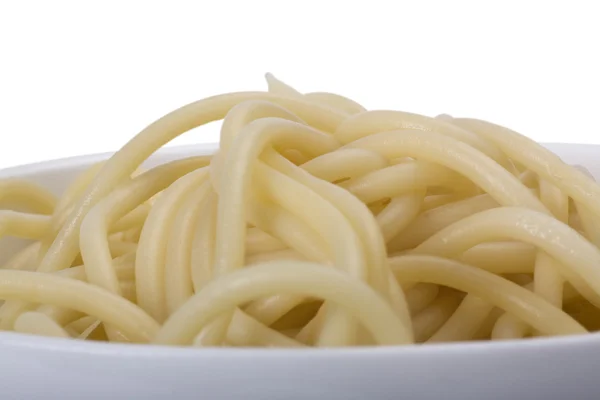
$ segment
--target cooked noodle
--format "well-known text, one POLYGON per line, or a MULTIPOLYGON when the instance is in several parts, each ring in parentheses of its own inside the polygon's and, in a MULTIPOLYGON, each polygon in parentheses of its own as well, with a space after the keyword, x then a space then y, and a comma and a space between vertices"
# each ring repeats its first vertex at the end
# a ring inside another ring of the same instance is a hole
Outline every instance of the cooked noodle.
POLYGON ((275 347, 401 345, 413 343, 488 340, 587 333, 600 328, 600 187, 584 169, 567 165, 560 158, 525 136, 488 122, 442 115, 434 118, 398 111, 370 111, 344 96, 322 92, 303 94, 267 73, 268 91, 232 93, 208 98, 180 108, 150 125, 105 162, 89 166, 58 199, 45 189, 20 179, 0 180, 0 235, 30 240, 30 244, 18 252, 10 252, 0 272, 0 329, 22 333, 75 339, 191 346, 275 347), (165 144, 190 129, 222 118, 220 148, 214 155, 191 157, 143 170, 141 164, 165 144))

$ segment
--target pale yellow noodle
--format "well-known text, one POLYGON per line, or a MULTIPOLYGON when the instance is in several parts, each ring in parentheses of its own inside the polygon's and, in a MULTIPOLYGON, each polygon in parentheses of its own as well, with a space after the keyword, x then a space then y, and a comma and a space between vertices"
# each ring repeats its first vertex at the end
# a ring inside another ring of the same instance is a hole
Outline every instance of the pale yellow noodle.
POLYGON ((0 208, 12 207, 16 207, 20 210, 26 211, 38 214, 49 215, 53 213, 57 202, 56 196, 46 189, 34 183, 18 179, 4 179, 0 181, 0 208))
POLYGON ((216 96, 195 102, 176 110, 156 121, 131 140, 110 158, 81 198, 58 234, 41 262, 39 270, 52 271, 68 267, 78 253, 79 231, 82 221, 88 211, 122 179, 132 173, 157 149, 183 133, 198 126, 223 118, 228 111, 237 104, 249 100, 262 99, 286 106, 312 126, 331 132, 345 119, 345 115, 302 100, 291 99, 261 92, 241 92, 216 96))
POLYGON ((598 224, 598 219, 592 211, 587 207, 583 203, 575 202, 575 209, 578 216, 578 221, 583 234, 584 234, 589 241, 598 247, 600 247, 600 224, 598 224))
POLYGON ((454 192, 453 194, 426 195, 425 199, 424 199, 422 207, 422 211, 426 211, 435 208, 451 203, 464 199, 466 197, 454 192))
POLYGON ((376 110, 358 114, 345 120, 337 129, 335 133, 336 138, 345 144, 357 141, 370 135, 385 131, 410 130, 418 130, 424 132, 434 132, 465 143, 479 150, 493 159, 506 168, 510 168, 512 165, 506 156, 490 142, 467 130, 456 126, 451 123, 420 115, 406 112, 398 111, 376 110))
POLYGON ((282 151, 282 156, 283 156, 287 159, 292 162, 296 165, 300 165, 305 163, 309 161, 309 158, 299 151, 294 149, 290 149, 282 151))
POLYGON ((530 188, 533 188, 538 186, 538 178, 534 171, 528 170, 525 171, 519 175, 519 180, 526 186, 530 188))
POLYGON ((340 205, 340 209, 346 216, 359 232, 363 232, 366 234, 362 239, 366 244, 367 257, 371 264, 376 267, 373 271, 374 286, 389 296, 393 306, 397 311, 399 316, 409 325, 408 314, 406 310, 406 305, 401 292, 395 284, 394 279, 385 278, 388 273, 385 257, 381 258, 379 255, 383 254, 383 242, 377 227, 372 218, 360 203, 343 191, 335 190, 336 188, 313 178, 309 175, 300 173, 300 171, 294 169, 277 159, 270 157, 270 162, 278 168, 303 183, 316 190, 330 200, 340 205), (382 279, 387 279, 392 285, 382 285, 382 279))
MULTIPOLYGON (((280 206, 273 203, 266 198, 265 201, 254 202, 250 205, 248 215, 248 220, 253 224, 259 227, 263 231, 273 235, 282 243, 282 248, 292 248, 301 254, 309 260, 325 263, 331 261, 331 251, 327 244, 323 239, 322 235, 298 216, 280 206)), ((249 252, 249 254, 257 254, 255 247, 254 252, 249 252)), ((246 242, 250 242, 252 238, 247 238, 246 242)), ((252 231, 248 229, 248 237, 252 231)))
POLYGON ((193 243, 194 233, 197 228, 198 219, 206 204, 206 199, 211 188, 208 181, 193 190, 181 206, 173 222, 167 246, 164 275, 165 297, 168 313, 171 314, 193 295, 191 256, 193 243))
POLYGON ((154 338, 160 326, 138 306, 106 290, 90 284, 50 274, 42 274, 28 271, 0 270, 0 299, 22 300, 32 303, 42 303, 67 308, 71 308, 86 314, 94 316, 106 323, 116 326, 130 336, 133 342, 147 342, 154 338))
POLYGON ((139 241, 139 237, 140 237, 143 224, 140 224, 139 226, 131 228, 125 231, 120 232, 122 236, 122 240, 126 242, 133 243, 137 245, 139 241))
POLYGON ((491 339, 495 340, 518 339, 526 337, 531 330, 528 324, 511 314, 505 313, 500 316, 494 325, 491 335, 491 339))
POLYGON ((28 270, 32 271, 37 268, 37 257, 41 244, 40 242, 33 242, 11 257, 5 264, 0 267, 3 269, 28 270))
MULTIPOLYGON (((43 314, 60 326, 67 326, 71 324, 75 321, 85 316, 85 314, 79 311, 69 308, 59 307, 51 305, 42 305, 36 311, 43 314)), ((121 281, 120 285, 122 297, 132 302, 135 302, 135 287, 132 281, 121 281)), ((111 337, 118 338, 118 341, 130 341, 122 332, 115 330, 113 335, 111 332, 111 337)))
POLYGON ((186 160, 173 162, 147 172, 123 185, 97 204, 86 216, 82 224, 81 235, 81 251, 86 271, 87 278, 91 282, 119 294, 118 281, 111 267, 112 257, 108 248, 107 235, 111 225, 151 196, 168 186, 180 176, 200 167, 207 162, 202 158, 194 158, 186 160))
POLYGON ((389 203, 391 199, 383 199, 373 203, 367 204, 367 207, 373 216, 378 216, 389 203))
POLYGON ((319 331, 320 332, 326 313, 326 307, 324 304, 318 311, 316 315, 302 328, 301 327, 300 331, 293 337, 298 341, 304 344, 313 346, 316 342, 319 331))
POLYGON ((302 254, 294 250, 288 249, 283 250, 277 250, 277 251, 261 253, 246 257, 245 265, 250 266, 257 264, 263 263, 268 261, 281 260, 281 259, 286 260, 307 261, 302 254))
POLYGON ((455 311, 460 302, 460 298, 456 293, 443 289, 436 299, 424 309, 418 313, 413 318, 413 326, 415 338, 415 342, 420 343, 427 341, 438 329, 455 311))
MULTIPOLYGON (((134 271, 135 253, 129 253, 129 254, 116 258, 112 261, 112 265, 116 274, 120 281, 121 295, 130 301, 135 301, 135 294, 127 291, 127 287, 131 284, 131 281, 134 277, 134 271)), ((49 317, 61 326, 65 326, 70 324, 84 315, 80 312, 70 308, 65 308, 49 305, 42 305, 37 310, 49 317)), ((78 266, 55 272, 54 274, 72 279, 83 281, 87 280, 84 266, 78 266)))
POLYGON ((331 182, 335 182, 344 179, 353 179, 388 166, 388 161, 378 153, 361 149, 348 149, 340 149, 314 158, 301 165, 301 168, 316 177, 331 182))
MULTIPOLYGON (((464 331, 473 331, 477 326, 477 321, 483 321, 484 317, 493 309, 492 305, 482 303, 480 299, 469 296, 463 301, 464 306, 458 309, 466 311, 453 315, 448 326, 444 327, 440 335, 448 336, 447 331, 452 330, 456 331, 455 326, 464 331)), ((489 235, 492 234, 498 239, 506 238, 509 234, 501 231, 500 225, 510 230, 512 227, 507 226, 513 223, 515 227, 523 229, 522 233, 528 234, 527 229, 532 226, 532 223, 527 223, 523 220, 519 220, 518 214, 514 213, 510 219, 499 222, 506 213, 501 210, 497 211, 491 210, 484 215, 490 215, 493 211, 498 216, 497 220, 499 224, 493 227, 488 228, 487 233, 482 233, 481 229, 477 232, 470 232, 472 240, 478 235, 477 242, 493 240, 489 235)), ((503 324, 502 332, 526 332, 526 328, 524 322, 512 316, 508 316, 499 319, 498 322, 503 324)), ((440 249, 434 251, 436 239, 419 246, 416 251, 430 253, 433 251, 437 254, 443 254, 448 255, 448 253, 439 253, 440 249)), ((469 248, 469 246, 461 247, 454 242, 454 244, 446 242, 448 248, 452 247, 456 254, 460 254, 460 248, 469 248)), ((458 234, 464 234, 459 226, 464 220, 458 222, 454 227, 454 231, 458 234)), ((491 217, 479 217, 478 221, 482 221, 486 218, 486 222, 493 224, 491 217)), ((473 229, 476 225, 473 223, 466 223, 467 229, 473 229)), ((535 245, 535 240, 532 239, 528 240, 522 237, 518 237, 535 245)), ((440 238, 448 236, 443 234, 437 235, 437 240, 447 240, 440 238)), ((540 238, 544 240, 544 233, 538 231, 540 238)), ((539 262, 540 257, 546 257, 543 252, 538 258, 536 262, 539 262)), ((546 246, 553 246, 552 242, 546 242, 546 246)), ((562 293, 562 284, 561 282, 559 295, 562 293)), ((550 219, 542 215, 540 218, 550 220, 550 219)), ((452 227, 446 229, 452 232, 452 227)), ((478 218, 473 215, 472 219, 478 218)), ((497 333, 492 336, 497 337, 497 333)), ((508 254, 516 254, 512 252, 508 254)))
POLYGON ((299 333, 301 328, 310 322, 316 315, 323 305, 323 301, 318 299, 308 299, 308 300, 294 308, 269 326, 274 329, 291 337, 295 337, 299 333))
POLYGON ((448 259, 431 256, 412 255, 395 257, 390 260, 392 268, 397 277, 402 281, 433 283, 451 287, 469 293, 469 296, 476 296, 486 300, 498 307, 522 319, 540 331, 550 335, 558 335, 586 333, 584 328, 564 312, 534 294, 530 291, 494 274, 448 259))
MULTIPOLYGON (((60 326, 66 326, 80 318, 86 315, 79 311, 71 309, 65 308, 49 305, 43 305, 36 309, 37 312, 44 315, 60 326)), ((17 324, 18 318, 15 321, 15 325, 17 324)))
POLYGON ((410 224, 409 224, 401 235, 395 237, 388 245, 390 251, 399 251, 416 247, 424 241, 440 230, 459 220, 477 212, 493 208, 499 205, 491 196, 484 194, 444 205, 426 211, 421 214, 410 224))
POLYGON ((430 186, 443 186, 455 188, 470 185, 468 181, 464 179, 458 174, 448 169, 432 163, 417 161, 390 166, 342 183, 341 186, 366 203, 370 203, 384 198, 395 197, 404 194, 424 189, 430 186))
POLYGON ((440 164, 463 175, 486 192, 501 205, 510 206, 521 206, 540 211, 548 212, 542 203, 523 185, 512 175, 484 154, 469 146, 452 138, 432 132, 409 130, 400 130, 375 134, 358 140, 346 146, 360 148, 376 151, 389 158, 404 156, 410 156, 422 160, 440 164))
POLYGON ((266 252, 280 250, 284 249, 287 247, 285 243, 269 234, 255 227, 252 227, 247 230, 246 245, 246 254, 251 255, 266 252))
POLYGON ((340 271, 313 264, 297 262, 276 262, 263 264, 249 269, 242 269, 220 277, 206 285, 202 291, 197 293, 168 319, 155 337, 154 342, 158 344, 180 345, 189 344, 204 325, 216 317, 253 298, 262 297, 281 291, 323 298, 334 302, 354 313, 357 318, 371 333, 378 343, 391 345, 411 342, 411 334, 404 326, 387 303, 366 284, 340 271))
MULTIPOLYGON (((300 212, 302 218, 306 220, 316 231, 321 232, 324 238, 332 247, 335 265, 360 279, 367 280, 368 276, 364 250, 357 232, 353 230, 349 222, 341 212, 306 186, 302 185, 280 173, 259 162, 256 165, 258 176, 264 177, 261 181, 266 192, 277 202, 290 211, 300 212)), ((325 320, 322 333, 319 341, 329 343, 350 343, 354 340, 353 336, 353 320, 349 317, 339 319, 336 314, 340 314, 336 308, 332 307, 330 316, 325 320)))
POLYGON ((545 214, 527 209, 511 207, 503 207, 480 212, 457 222, 440 231, 415 249, 419 253, 447 256, 459 256, 461 253, 479 243, 505 239, 520 240, 536 246, 558 261, 557 265, 560 269, 560 273, 586 298, 596 304, 600 305, 600 271, 596 266, 600 264, 600 250, 588 242, 569 226, 545 214))
MULTIPOLYGON (((255 120, 267 117, 276 117, 304 124, 302 120, 288 110, 277 105, 263 101, 247 101, 239 104, 230 111, 225 118, 221 130, 221 150, 215 157, 211 163, 211 177, 217 191, 219 184, 219 177, 222 172, 222 165, 224 158, 224 153, 229 149, 229 145, 245 126, 255 120)), ((264 209, 268 205, 255 203, 248 211, 248 218, 252 223, 282 239, 289 246, 296 248, 301 252, 308 255, 310 259, 322 260, 323 251, 316 250, 318 246, 309 241, 314 234, 308 233, 300 221, 295 221, 294 216, 286 214, 276 208, 264 209), (294 222, 295 227, 289 226, 281 228, 294 222)), ((271 74, 267 74, 267 80, 284 88, 289 87, 275 78, 271 74)))
POLYGON ((276 94, 289 96, 292 97, 299 97, 299 98, 303 97, 303 94, 284 82, 277 78, 271 73, 266 73, 265 78, 267 82, 269 92, 276 94))
POLYGON ((14 329, 15 332, 40 335, 43 336, 65 338, 70 338, 70 335, 62 327, 49 317, 39 312, 25 312, 19 316, 15 322, 14 329))
MULTIPOLYGON (((278 207, 255 203, 249 218, 253 223, 257 224, 262 228, 278 236, 307 259, 325 263, 329 263, 329 250, 324 248, 324 242, 321 236, 313 229, 305 224, 296 216, 278 207)), ((301 296, 285 296, 255 300, 245 311, 264 323, 272 322, 282 316, 303 300, 301 296)), ((193 262, 193 268, 198 271, 205 281, 212 275, 211 263, 208 259, 212 257, 214 236, 206 236, 208 225, 203 228, 202 238, 199 235, 191 257, 203 257, 193 262), (205 264, 210 267, 200 267, 205 264)), ((261 232, 256 230, 248 230, 249 236, 251 232, 257 233, 261 232)), ((213 219, 214 215, 207 218, 213 219)), ((255 243, 251 239, 249 243, 255 243)))
POLYGON ((414 286, 406 291, 406 300, 412 316, 418 313, 427 307, 438 295, 440 289, 438 285, 432 284, 423 283, 419 283, 414 286))
POLYGON ((331 107, 348 113, 349 114, 358 114, 367 110, 363 106, 348 98, 334 93, 318 92, 314 92, 310 93, 306 93, 304 96, 305 99, 315 102, 319 104, 327 105, 331 107))
POLYGON ((5 236, 12 236, 27 239, 39 239, 43 237, 50 228, 50 217, 45 215, 37 214, 32 214, 9 210, 0 210, 0 237, 5 236))
POLYGON ((121 241, 123 240, 119 240, 112 238, 108 238, 108 247, 111 258, 115 258, 136 251, 138 247, 136 243, 121 241))
POLYGON ((106 161, 104 161, 93 164, 81 173, 73 180, 59 199, 53 214, 53 228, 59 230, 71 211, 72 212, 73 205, 87 188, 104 165, 106 161))
POLYGON ((88 327, 79 334, 77 338, 82 340, 89 339, 93 339, 93 335, 101 326, 102 322, 99 320, 94 320, 93 318, 87 317, 93 320, 94 321, 90 323, 88 327))
POLYGON ((193 248, 191 256, 191 275, 194 292, 199 292, 212 278, 213 274, 214 254, 216 234, 216 220, 217 198, 214 192, 210 192, 207 196, 204 213, 200 217, 193 240, 193 248))
POLYGON ((500 309, 494 308, 487 316, 483 323, 481 325, 477 332, 473 335, 472 340, 476 341, 487 340, 491 339, 492 332, 495 325, 500 316, 506 314, 500 309))
POLYGON ((73 211, 76 202, 93 180, 105 163, 105 160, 92 165, 82 172, 71 182, 57 202, 52 218, 52 230, 43 238, 39 254, 39 261, 43 258, 52 244, 55 237, 62 227, 68 217, 73 211))
POLYGON ((215 271, 219 274, 239 268, 243 264, 245 236, 245 209, 244 200, 253 176, 251 167, 262 151, 272 141, 281 136, 281 140, 288 140, 293 146, 322 154, 338 147, 337 143, 330 137, 302 125, 284 120, 272 118, 262 118, 247 125, 237 141, 232 144, 232 148, 226 155, 222 176, 219 180, 228 184, 220 185, 217 215, 217 223, 215 263, 215 271), (223 227, 227 227, 227 231, 223 232, 223 227))
MULTIPOLYGON (((256 300, 250 303, 244 310, 247 314, 266 325, 271 325, 284 316, 296 307, 302 304, 308 300, 306 297, 299 295, 284 294, 280 295, 276 295, 256 300)), ((284 258, 279 258, 278 261, 284 260, 291 261, 299 261, 294 259, 284 258)), ((269 260, 265 260, 264 262, 269 262, 269 260)))
MULTIPOLYGON (((556 261, 545 252, 541 251, 537 255, 534 268, 534 277, 533 288, 534 292, 556 306, 562 309, 564 279, 561 275, 556 261)), ((568 197, 562 192, 542 178, 539 182, 540 194, 540 199, 557 220, 568 223, 568 197)), ((527 335, 530 329, 524 322, 512 315, 506 314, 498 319, 497 323, 492 332, 492 339, 504 338, 514 338, 523 337, 527 335)))
MULTIPOLYGON (((534 274, 534 292, 558 307, 562 307, 564 279, 559 272, 560 266, 556 265, 557 261, 553 260, 548 254, 542 252, 537 256, 534 274)), ((545 180, 540 180, 540 196, 542 201, 554 216, 558 220, 568 225, 569 205, 568 197, 560 190, 545 180)))
POLYGON ((381 230, 383 236, 386 243, 403 231, 409 229, 411 223, 415 221, 421 209, 424 197, 424 191, 416 191, 415 193, 407 194, 393 198, 377 216, 377 222, 381 230))
MULTIPOLYGON (((145 173, 125 184, 116 190, 92 208, 81 224, 80 247, 88 281, 118 294, 122 293, 117 277, 112 268, 112 259, 114 255, 110 252, 106 238, 110 226, 123 216, 156 193, 168 186, 180 176, 201 167, 206 164, 207 159, 200 157, 171 163, 145 173)), ((144 274, 135 280, 138 285, 143 276, 150 280, 152 275, 144 274)), ((109 337, 115 338, 111 327, 106 327, 109 337)), ((136 258, 136 264, 144 253, 142 250, 136 258)), ((156 319, 161 315, 154 315, 156 319)), ((140 302, 138 289, 138 302, 140 302)))
MULTIPOLYGON (((119 281, 126 280, 134 280, 135 276, 135 265, 136 253, 129 253, 122 256, 112 259, 112 267, 119 281)), ((54 274, 72 279, 81 280, 86 280, 87 278, 85 266, 81 265, 54 272, 54 274)))
MULTIPOLYGON (((253 121, 264 118, 279 118, 295 122, 305 125, 307 124, 296 115, 284 108, 275 104, 265 101, 246 101, 236 105, 225 117, 220 132, 220 151, 214 157, 211 163, 211 178, 217 192, 219 192, 219 179, 222 172, 224 162, 231 144, 246 126, 253 121)), ((285 151, 292 150, 302 152, 302 148, 294 147, 282 149, 285 151)))
POLYGON ((452 124, 468 129, 493 143, 511 158, 528 168, 578 202, 589 208, 594 213, 595 219, 600 215, 600 187, 584 173, 566 164, 556 155, 534 141, 509 129, 484 121, 473 119, 461 119, 453 119, 452 124))
POLYGON ((70 330, 74 332, 79 336, 80 335, 93 324, 98 321, 98 320, 93 317, 87 316, 83 316, 85 317, 80 318, 65 326, 65 330, 70 330))
MULTIPOLYGON (((593 213, 588 207, 581 203, 573 201, 574 206, 573 221, 569 217, 569 224, 580 231, 594 244, 598 247, 600 247, 600 224, 597 223, 597 219, 595 218, 593 213)), ((592 180, 596 181, 592 174, 585 168, 578 165, 573 165, 574 168, 580 171, 592 180)))
MULTIPOLYGON (((217 223, 215 253, 215 272, 217 276, 239 268, 243 265, 244 254, 246 210, 243 201, 247 195, 252 175, 251 163, 256 160, 266 146, 270 145, 283 146, 293 146, 315 156, 334 150, 339 146, 334 139, 313 129, 298 123, 278 118, 264 118, 255 120, 244 127, 237 140, 233 142, 223 162, 222 168, 223 172, 218 181, 229 183, 225 185, 216 184, 219 189, 219 198, 217 210, 217 223)), ((225 331, 227 319, 223 318, 216 324, 214 339, 207 339, 208 342, 220 339, 225 331)), ((348 257, 346 263, 348 269, 354 263, 361 263, 360 258, 348 257)), ((350 336, 351 330, 344 330, 350 336)), ((333 216, 336 212, 332 207, 333 216)), ((314 215, 305 215, 306 218, 314 215)), ((321 221, 313 220, 319 224, 321 221)), ((303 190, 299 185, 298 190, 303 190)), ((296 205, 291 209, 297 209, 296 205)), ((341 336, 337 335, 339 341, 341 336)))
POLYGON ((481 327, 494 307, 487 301, 476 296, 467 296, 460 304, 454 313, 445 322, 427 341, 432 343, 437 342, 446 342, 470 340, 477 332, 481 327))
POLYGON ((391 304, 405 324, 410 325, 409 314, 403 294, 394 279, 390 279, 391 275, 387 263, 384 239, 380 228, 362 204, 345 191, 326 183, 300 171, 274 155, 270 153, 264 157, 270 164, 320 194, 325 199, 333 203, 338 204, 338 208, 348 220, 352 226, 359 234, 364 247, 367 262, 371 267, 369 277, 374 287, 390 300, 391 304))
POLYGON ((201 168, 188 173, 174 181, 156 200, 142 230, 139 243, 139 252, 136 258, 136 271, 137 303, 158 321, 162 322, 168 316, 165 288, 165 265, 167 254, 167 241, 174 223, 176 212, 195 189, 207 181, 209 174, 208 168, 201 168))
POLYGON ((141 204, 133 210, 125 215, 111 226, 109 231, 110 233, 121 232, 125 232, 129 231, 133 229, 138 229, 143 226, 150 211, 150 206, 147 204, 141 204))
POLYGON ((303 98, 307 100, 351 114, 355 114, 366 111, 364 107, 352 100, 340 95, 332 93, 318 92, 303 94, 277 78, 271 73, 264 74, 268 84, 268 92, 298 98, 303 98))
POLYGON ((451 115, 447 114, 440 114, 434 117, 436 118, 434 119, 438 119, 444 121, 450 121, 454 118, 451 115))
MULTIPOLYGON (((460 304, 456 310, 433 335, 428 340, 428 342, 444 342, 468 340, 477 334, 482 328, 490 313, 495 308, 489 302, 476 296, 467 296, 460 304)), ((488 330, 492 332, 492 326, 488 330)))
POLYGON ((533 273, 536 256, 536 250, 534 246, 525 243, 515 242, 490 242, 477 245, 467 250, 460 256, 460 260, 466 263, 480 268, 496 274, 527 273, 533 273))
POLYGON ((278 332, 262 324, 242 311, 237 309, 234 313, 230 326, 227 333, 227 341, 235 346, 250 347, 304 347, 301 343, 278 332))

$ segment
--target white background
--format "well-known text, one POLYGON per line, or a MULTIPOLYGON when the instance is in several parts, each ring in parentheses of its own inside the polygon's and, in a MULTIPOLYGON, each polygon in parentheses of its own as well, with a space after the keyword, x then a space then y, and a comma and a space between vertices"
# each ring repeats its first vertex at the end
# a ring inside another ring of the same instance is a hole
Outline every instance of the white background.
MULTIPOLYGON (((301 91, 332 91, 352 97, 369 108, 392 108, 432 115, 441 113, 482 118, 503 124, 541 141, 600 142, 600 58, 600 25, 595 1, 339 1, 146 1, 4 1, 0 2, 0 167, 51 158, 117 149, 150 122, 177 107, 206 96, 229 91, 264 89, 263 74, 269 70, 301 91)), ((216 141, 219 127, 212 125, 178 138, 173 144, 216 141)))

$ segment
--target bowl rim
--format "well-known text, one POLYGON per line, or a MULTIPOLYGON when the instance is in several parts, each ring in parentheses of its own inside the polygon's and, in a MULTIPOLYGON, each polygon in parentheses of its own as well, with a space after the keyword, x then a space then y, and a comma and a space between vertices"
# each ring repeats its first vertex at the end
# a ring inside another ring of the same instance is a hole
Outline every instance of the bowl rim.
MULTIPOLYGON (((489 356, 499 355, 508 351, 513 352, 525 353, 578 347, 600 346, 600 332, 580 335, 544 337, 498 341, 499 342, 481 341, 455 342, 449 343, 433 343, 425 345, 347 347, 339 348, 232 348, 220 347, 202 348, 148 344, 133 344, 75 340, 71 339, 47 337, 5 331, 0 333, 0 349, 47 351, 85 355, 99 355, 119 357, 194 359, 208 357, 235 358, 239 357, 266 358, 285 356, 298 359, 313 358, 317 360, 360 356, 368 357, 439 356, 451 356, 483 353, 489 356)), ((76 167, 108 159, 114 152, 99 153, 47 160, 0 169, 0 178, 15 175, 24 177, 50 171, 76 167)), ((161 148, 149 158, 160 156, 165 158, 196 154, 203 155, 212 153, 219 149, 217 143, 172 146, 161 148)), ((600 150, 600 144, 558 143, 542 143, 550 149, 591 147, 600 150)))
MULTIPOLYGON (((67 168, 73 168, 77 166, 98 162, 109 159, 116 152, 104 152, 100 153, 95 153, 43 160, 38 162, 15 165, 0 169, 0 178, 13 175, 26 176, 36 174, 42 172, 59 170, 67 168)), ((150 160, 158 156, 167 157, 173 157, 185 154, 193 154, 204 155, 213 153, 218 150, 218 143, 201 143, 203 144, 182 145, 165 147, 161 148, 152 154, 149 158, 150 160)), ((148 163, 145 160, 143 164, 148 163)))

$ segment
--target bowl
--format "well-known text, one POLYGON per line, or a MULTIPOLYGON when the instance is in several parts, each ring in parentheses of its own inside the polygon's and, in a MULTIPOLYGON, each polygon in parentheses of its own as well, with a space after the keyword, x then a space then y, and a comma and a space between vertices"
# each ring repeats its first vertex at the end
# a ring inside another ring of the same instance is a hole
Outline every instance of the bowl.
MULTIPOLYGON (((212 399, 278 400, 333 399, 353 400, 376 399, 563 399, 575 396, 579 399, 597 399, 600 392, 600 380, 596 375, 600 366, 600 334, 554 338, 542 338, 516 341, 463 343, 420 346, 336 349, 275 349, 185 348, 76 341, 0 332, 0 398, 8 400, 61 398, 88 399, 212 399)), ((99 154, 44 162, 0 171, 0 178, 17 177, 34 181, 59 194, 77 174, 93 163, 108 158, 110 154, 99 154)), ((566 162, 583 165, 600 178, 600 146, 571 144, 548 144, 548 148, 561 156, 566 162)), ((216 149, 215 145, 163 148, 148 161, 149 166, 192 155, 210 154, 216 149)), ((15 251, 26 244, 22 241, 4 237, 0 242, 0 254, 15 251)))

